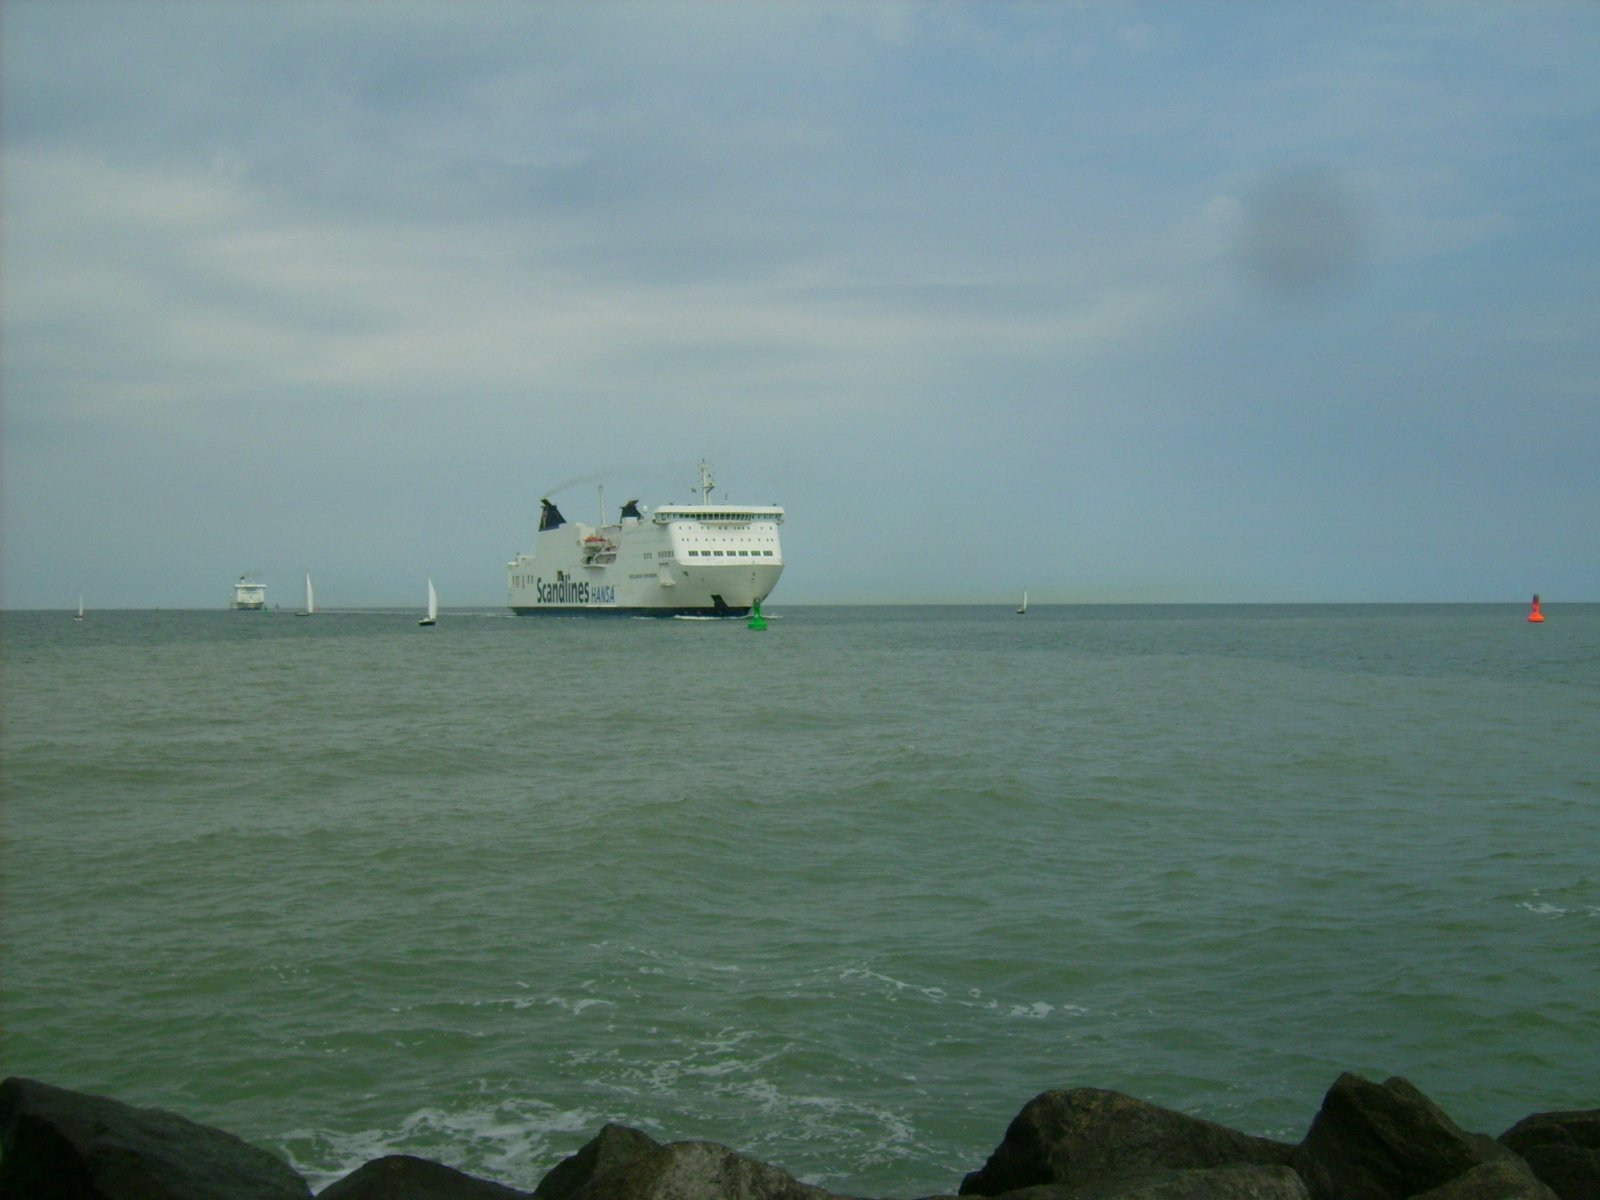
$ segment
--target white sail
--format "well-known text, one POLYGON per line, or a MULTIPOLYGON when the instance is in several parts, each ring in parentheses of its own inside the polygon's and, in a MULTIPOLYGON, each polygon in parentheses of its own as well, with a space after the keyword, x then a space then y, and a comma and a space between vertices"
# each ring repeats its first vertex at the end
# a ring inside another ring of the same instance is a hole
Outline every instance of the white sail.
POLYGON ((1028 591, 1025 589, 1022 595, 1021 603, 1016 611, 1019 615, 1027 613, 1028 605, 1028 591))
POLYGON ((418 625, 435 625, 438 611, 438 603, 437 594, 431 576, 428 580, 427 595, 427 613, 424 619, 420 620, 418 625))
POLYGON ((78 605, 75 619, 81 622, 84 618, 84 602, 81 592, 78 599, 78 605))

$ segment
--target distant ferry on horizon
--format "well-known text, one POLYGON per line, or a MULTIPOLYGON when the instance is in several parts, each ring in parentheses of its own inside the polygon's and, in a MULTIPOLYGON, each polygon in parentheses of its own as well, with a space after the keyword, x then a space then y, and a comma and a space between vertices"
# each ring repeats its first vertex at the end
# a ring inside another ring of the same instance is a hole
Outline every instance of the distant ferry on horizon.
MULTIPOLYGON (((266 605, 266 590, 265 585, 251 580, 248 575, 242 575, 236 583, 234 597, 231 606, 234 610, 251 611, 264 610, 266 605)), ((308 596, 309 594, 309 576, 308 578, 308 596)))
POLYGON ((699 503, 662 505, 652 511, 629 499, 614 522, 607 522, 602 493, 600 525, 568 521, 552 501, 544 497, 533 554, 518 554, 507 566, 510 608, 518 615, 744 616, 772 592, 784 567, 778 529, 786 516, 783 507, 714 503, 710 496, 715 483, 708 463, 699 463, 699 503))

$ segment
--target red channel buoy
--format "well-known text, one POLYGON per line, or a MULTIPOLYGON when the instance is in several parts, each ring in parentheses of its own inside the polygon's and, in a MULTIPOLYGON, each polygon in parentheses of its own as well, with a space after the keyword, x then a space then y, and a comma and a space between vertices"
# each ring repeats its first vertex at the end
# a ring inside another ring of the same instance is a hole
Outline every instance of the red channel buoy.
POLYGON ((1541 611, 1540 597, 1536 593, 1532 598, 1532 608, 1526 620, 1532 623, 1539 623, 1543 622, 1545 618, 1541 611))

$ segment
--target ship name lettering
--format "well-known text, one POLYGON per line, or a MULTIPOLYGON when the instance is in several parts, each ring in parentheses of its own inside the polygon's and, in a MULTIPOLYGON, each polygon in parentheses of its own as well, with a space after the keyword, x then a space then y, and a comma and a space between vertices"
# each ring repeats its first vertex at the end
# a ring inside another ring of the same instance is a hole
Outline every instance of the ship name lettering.
POLYGON ((616 604, 615 585, 592 585, 587 581, 571 578, 564 572, 558 571, 554 582, 545 582, 541 576, 534 580, 537 603, 542 604, 565 605, 612 605, 616 604))

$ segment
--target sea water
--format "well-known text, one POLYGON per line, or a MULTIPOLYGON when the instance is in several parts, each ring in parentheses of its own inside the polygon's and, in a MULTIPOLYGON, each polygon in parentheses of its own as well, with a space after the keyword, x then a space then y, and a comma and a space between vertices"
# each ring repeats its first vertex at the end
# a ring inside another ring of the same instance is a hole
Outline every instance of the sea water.
POLYGON ((277 1151, 319 1187, 383 1152, 410 1152, 525 1189, 611 1120, 666 1140, 713 1139, 840 1192, 907 1196, 951 1190, 990 1153, 1021 1104, 1050 1087, 1107 1087, 1258 1134, 1296 1141, 1339 1072, 1407 1076, 1467 1127, 1497 1133, 1528 1112, 1600 1104, 1600 606, 1551 604, 1540 627, 1518 606, 1279 607, 775 608, 766 633, 733 621, 534 619, 448 610, 430 630, 408 613, 130 612, 4 614, 3 1070, 181 1113, 277 1151))

